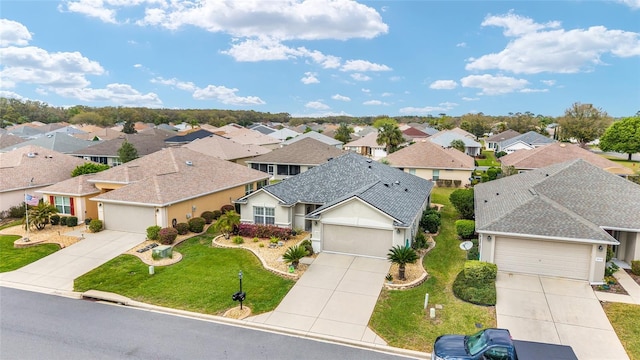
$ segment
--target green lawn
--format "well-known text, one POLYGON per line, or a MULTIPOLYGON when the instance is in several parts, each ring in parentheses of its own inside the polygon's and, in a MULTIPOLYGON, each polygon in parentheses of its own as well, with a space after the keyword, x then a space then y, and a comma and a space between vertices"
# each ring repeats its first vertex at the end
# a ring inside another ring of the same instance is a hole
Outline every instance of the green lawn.
POLYGON ((15 270, 40 259, 55 252, 60 249, 60 246, 56 244, 48 244, 36 245, 24 248, 14 248, 13 242, 21 237, 20 236, 14 235, 0 235, 0 272, 6 272, 15 270))
POLYGON ((480 324, 484 327, 495 327, 496 323, 494 307, 483 307, 464 302, 456 298, 452 292, 452 284, 456 276, 462 269, 465 259, 465 252, 459 248, 459 241, 455 233, 454 223, 457 213, 448 200, 449 194, 455 189, 435 188, 432 193, 432 202, 445 205, 442 214, 443 223, 439 235, 435 238, 436 246, 424 259, 424 265, 429 275, 428 280, 420 286, 409 290, 401 291, 383 290, 375 309, 370 324, 375 332, 393 346, 428 352, 432 351, 432 345, 437 336, 450 333, 467 334, 477 331, 475 324, 480 324), (443 310, 438 310, 436 320, 431 320, 423 308, 425 293, 429 293, 429 304, 443 304, 443 310))
POLYGON ((605 303, 603 306, 608 318, 631 360, 640 360, 640 327, 637 320, 640 319, 640 305, 636 305, 619 303, 605 303))
POLYGON ((242 249, 224 249, 211 247, 212 235, 193 237, 177 246, 175 250, 183 255, 183 260, 174 265, 155 268, 155 275, 149 275, 148 266, 132 255, 122 255, 75 280, 75 290, 81 292, 91 289, 113 292, 143 302, 173 308, 209 314, 219 314, 237 305, 231 298, 232 294, 237 291, 239 286, 238 275, 239 270, 243 270, 243 290, 248 294, 244 304, 251 308, 254 314, 273 310, 295 283, 275 275, 264 269, 258 259, 251 253, 242 249))
POLYGON ((625 167, 632 169, 635 173, 640 174, 640 162, 636 161, 634 161, 624 160, 616 157, 610 156, 604 156, 604 157, 625 167))
POLYGON ((483 159, 475 159, 479 166, 489 166, 500 167, 501 165, 496 159, 494 151, 486 150, 481 152, 487 158, 483 159))

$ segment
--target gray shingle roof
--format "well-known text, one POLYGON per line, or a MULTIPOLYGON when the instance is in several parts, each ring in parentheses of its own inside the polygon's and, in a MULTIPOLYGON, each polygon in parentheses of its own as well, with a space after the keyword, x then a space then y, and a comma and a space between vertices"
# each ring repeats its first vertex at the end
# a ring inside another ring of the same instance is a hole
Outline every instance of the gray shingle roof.
POLYGON ((75 153, 81 149, 84 149, 96 143, 91 141, 79 139, 66 133, 53 132, 45 136, 43 136, 14 145, 2 151, 8 151, 14 148, 33 145, 52 150, 60 153, 71 154, 75 153))
POLYGON ((314 212, 320 212, 327 207, 352 197, 357 197, 392 217, 398 220, 398 226, 408 226, 422 210, 422 206, 430 194, 433 186, 432 182, 404 172, 386 165, 376 162, 354 153, 347 153, 330 161, 281 182, 264 187, 263 190, 282 200, 286 206, 299 202, 320 204, 325 205, 314 212))
POLYGON ((442 146, 447 147, 451 146, 451 142, 455 140, 462 140, 466 147, 477 148, 481 147, 481 144, 459 133, 449 130, 451 131, 442 132, 426 139, 434 143, 442 146))
POLYGON ((554 140, 538 133, 534 131, 530 131, 528 132, 511 138, 500 142, 500 147, 503 148, 520 141, 530 145, 536 145, 549 144, 554 142, 554 140))
POLYGON ((608 242, 614 241, 601 227, 610 228, 640 230, 640 186, 603 170, 583 160, 573 160, 482 184, 475 186, 475 200, 476 230, 481 231, 494 231, 572 239, 587 239, 608 242))
POLYGON ((487 137, 485 141, 490 142, 500 142, 521 135, 520 133, 514 130, 510 129, 507 130, 493 135, 489 137, 487 137))
POLYGON ((311 131, 298 136, 297 136, 282 143, 284 145, 289 145, 307 138, 311 138, 322 142, 329 145, 336 146, 343 144, 341 141, 335 139, 317 132, 315 131, 311 131))
POLYGON ((281 148, 276 149, 268 153, 246 160, 247 163, 289 164, 290 165, 318 165, 327 162, 329 158, 334 158, 344 154, 344 151, 311 138, 307 138, 302 140, 281 148))

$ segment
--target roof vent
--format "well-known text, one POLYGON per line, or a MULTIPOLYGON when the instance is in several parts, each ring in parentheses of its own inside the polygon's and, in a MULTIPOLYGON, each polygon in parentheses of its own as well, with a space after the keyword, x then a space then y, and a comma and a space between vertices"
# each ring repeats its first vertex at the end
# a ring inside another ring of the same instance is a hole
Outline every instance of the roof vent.
POLYGON ((366 161, 367 163, 371 163, 373 161, 371 159, 367 159, 366 161))
POLYGON ((384 184, 385 187, 389 187, 389 184, 385 183, 384 184))
POLYGON ((500 195, 498 194, 500 193, 496 193, 496 196, 500 195))
POLYGON ((405 188, 404 191, 407 192, 408 192, 408 188, 405 188))
POLYGON ((187 166, 193 166, 193 162, 191 161, 187 161, 185 162, 187 166))
POLYGON ((33 158, 37 155, 35 153, 31 152, 30 151, 27 155, 27 157, 32 158, 33 158))
POLYGON ((329 161, 333 160, 333 157, 330 157, 326 160, 329 161))
POLYGON ((399 185, 400 183, 397 179, 394 183, 394 184, 399 185))

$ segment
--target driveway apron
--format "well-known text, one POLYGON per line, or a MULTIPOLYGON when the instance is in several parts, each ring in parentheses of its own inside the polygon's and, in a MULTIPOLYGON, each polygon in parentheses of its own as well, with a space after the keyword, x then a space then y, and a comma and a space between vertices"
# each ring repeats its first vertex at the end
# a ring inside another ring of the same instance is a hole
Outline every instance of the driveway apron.
POLYGON ((514 339, 558 344, 571 346, 580 360, 614 360, 618 359, 625 360, 629 359, 625 351, 592 289, 588 282, 550 277, 499 272, 496 283, 497 293, 496 315, 498 327, 509 329, 514 339))
POLYGON ((386 343, 373 332, 367 326, 383 285, 385 276, 390 268, 390 263, 386 260, 327 253, 320 253, 274 311, 247 319, 251 321, 278 327, 287 328, 312 334, 316 334, 386 345, 386 343))
POLYGON ((35 262, 14 271, 0 274, 0 284, 17 287, 38 287, 42 292, 73 291, 73 283, 74 279, 101 265, 132 248, 145 240, 145 235, 132 233, 105 230, 98 233, 82 233, 78 231, 66 234, 73 236, 84 236, 84 239, 35 262))

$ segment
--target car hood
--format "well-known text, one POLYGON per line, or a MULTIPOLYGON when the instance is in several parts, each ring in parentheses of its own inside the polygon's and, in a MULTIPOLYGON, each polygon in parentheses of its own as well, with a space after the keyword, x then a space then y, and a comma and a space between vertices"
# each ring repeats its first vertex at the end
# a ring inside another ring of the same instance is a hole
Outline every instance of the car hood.
POLYGON ((445 359, 458 359, 456 358, 465 359, 470 357, 466 350, 465 345, 465 336, 459 335, 444 335, 437 338, 434 344, 434 351, 436 355, 445 359))

